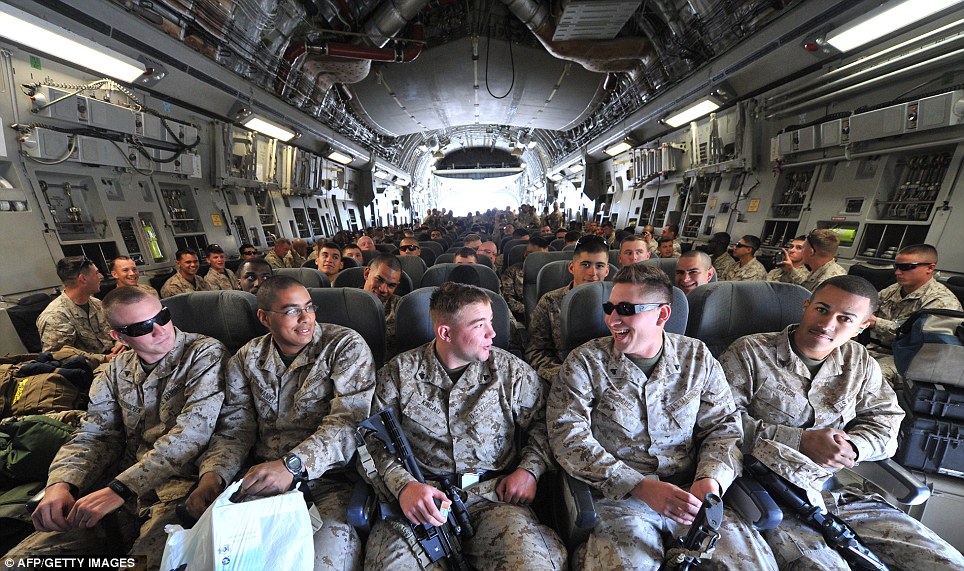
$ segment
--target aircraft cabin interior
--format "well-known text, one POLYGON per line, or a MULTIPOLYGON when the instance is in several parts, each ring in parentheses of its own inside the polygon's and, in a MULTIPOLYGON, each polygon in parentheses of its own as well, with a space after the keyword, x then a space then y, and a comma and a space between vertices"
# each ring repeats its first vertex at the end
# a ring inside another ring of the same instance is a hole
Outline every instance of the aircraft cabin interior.
MULTIPOLYGON (((717 232, 760 238, 757 258, 773 269, 773 257, 794 238, 816 229, 831 229, 841 242, 835 259, 846 268, 863 266, 892 284, 895 256, 902 247, 928 243, 940 254, 935 274, 964 300, 964 2, 955 0, 306 0, 0 0, 0 242, 4 269, 0 274, 0 355, 28 352, 7 312, 25 297, 62 288, 55 264, 64 256, 86 256, 109 278, 108 262, 119 255, 134 259, 144 284, 173 274, 176 250, 219 244, 236 268, 242 243, 266 253, 279 238, 320 242, 342 231, 417 228, 432 209, 449 208, 455 215, 532 204, 538 214, 558 203, 565 221, 611 223, 618 230, 677 225, 685 249, 704 247, 717 232), (464 209, 450 199, 461 185, 479 208, 464 209)), ((909 512, 963 550, 964 466, 957 423, 935 441, 948 464, 928 469, 909 467, 933 492, 929 500, 909 512)))

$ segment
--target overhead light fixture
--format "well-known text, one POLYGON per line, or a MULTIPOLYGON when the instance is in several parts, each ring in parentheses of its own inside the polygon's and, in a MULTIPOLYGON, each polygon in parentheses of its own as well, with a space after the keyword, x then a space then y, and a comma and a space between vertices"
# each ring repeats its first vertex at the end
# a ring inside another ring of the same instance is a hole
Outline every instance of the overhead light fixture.
POLYGON ((65 29, 5 4, 0 4, 0 36, 14 42, 130 84, 146 73, 145 66, 137 61, 106 47, 95 44, 89 38, 84 38, 65 29))
POLYGON ((581 163, 575 163, 571 165, 566 169, 572 174, 576 174, 582 172, 584 169, 584 165, 581 163))
POLYGON ((297 135, 294 131, 287 129, 253 114, 252 114, 241 120, 241 125, 247 128, 261 133, 265 135, 279 140, 285 142, 289 141, 297 135))
POLYGON ((354 159, 353 157, 333 150, 327 154, 327 158, 333 161, 337 162, 341 164, 346 165, 350 164, 354 159))
POLYGON ((714 99, 707 97, 699 102, 665 119, 664 122, 672 127, 679 127, 704 116, 720 108, 720 104, 714 99))
POLYGON ((429 147, 423 143, 423 144, 418 145, 417 148, 418 152, 422 153, 426 153, 429 149, 429 147))
POLYGON ((614 157, 620 154, 633 148, 633 143, 627 138, 605 149, 604 148, 604 152, 611 157, 614 157))
POLYGON ((549 179, 555 182, 562 180, 563 176, 561 172, 557 172, 549 175, 548 176, 549 179))
POLYGON ((889 3, 869 12, 857 20, 827 34, 825 42, 842 52, 846 52, 913 24, 938 12, 960 3, 963 0, 928 0, 924 2, 917 0, 902 0, 889 3))
POLYGON ((392 180, 392 175, 388 172, 384 170, 379 169, 374 171, 374 177, 386 180, 392 180))

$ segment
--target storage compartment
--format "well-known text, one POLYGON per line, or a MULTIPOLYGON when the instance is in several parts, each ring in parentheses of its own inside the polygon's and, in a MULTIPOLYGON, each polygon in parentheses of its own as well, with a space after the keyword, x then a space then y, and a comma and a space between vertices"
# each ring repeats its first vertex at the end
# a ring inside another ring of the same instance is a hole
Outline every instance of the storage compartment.
POLYGON ((909 409, 915 413, 941 418, 945 420, 964 420, 964 388, 954 387, 949 387, 945 385, 905 379, 905 400, 909 409))
POLYGON ((958 477, 964 477, 964 445, 961 438, 962 425, 955 422, 946 422, 930 417, 909 413, 900 429, 898 449, 894 459, 906 467, 958 477))

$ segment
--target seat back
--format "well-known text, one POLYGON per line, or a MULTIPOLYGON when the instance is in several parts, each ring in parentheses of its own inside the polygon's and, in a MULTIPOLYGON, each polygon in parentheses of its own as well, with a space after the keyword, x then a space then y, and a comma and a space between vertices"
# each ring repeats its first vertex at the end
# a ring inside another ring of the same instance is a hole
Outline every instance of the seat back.
POLYGON ((154 288, 160 296, 160 291, 163 286, 169 278, 173 276, 177 272, 172 270, 173 271, 167 271, 150 277, 148 281, 150 286, 154 288))
MULTIPOLYGON (((564 286, 574 279, 568 268, 570 261, 562 260, 547 263, 541 270, 537 278, 537 300, 541 298, 545 293, 564 286)), ((610 282, 618 270, 613 264, 610 264, 609 271, 605 281, 610 282)))
POLYGON ((12 324, 28 353, 39 353, 42 349, 42 344, 36 322, 38 317, 57 296, 53 294, 41 293, 27 296, 14 305, 7 308, 7 312, 12 324))
MULTIPOLYGON (((605 315, 601 307, 609 298, 614 284, 610 282, 595 282, 581 285, 572 289, 563 299, 561 306, 560 322, 563 344, 563 351, 567 353, 586 342, 596 338, 609 336, 610 332, 605 322, 605 315)), ((674 287, 671 316, 664 328, 668 333, 685 334, 689 308, 686 296, 679 288, 674 287)))
POLYGON ((430 266, 434 264, 438 255, 433 249, 423 247, 420 251, 419 255, 423 260, 425 262, 426 266, 430 266))
POLYGON ((417 286, 421 281, 424 274, 427 269, 427 266, 423 258, 419 256, 414 256, 398 255, 397 257, 404 273, 408 274, 412 282, 413 286, 417 286))
POLYGON ((316 269, 306 268, 303 267, 299 268, 283 268, 274 270, 275 275, 282 276, 287 276, 297 280, 307 288, 312 288, 331 287, 329 279, 327 275, 316 269))
POLYGON ((551 241, 549 245, 550 251, 561 251, 565 244, 565 240, 562 238, 556 238, 551 241))
POLYGON ((520 262, 524 259, 526 250, 528 247, 528 242, 522 242, 511 247, 505 256, 505 267, 507 268, 515 264, 520 262))
MULTIPOLYGON (((677 258, 651 258, 641 263, 651 266, 657 267, 667 274, 671 281, 675 282, 675 272, 678 260, 677 258)), ((711 283, 718 281, 716 272, 714 272, 709 281, 711 283)))
POLYGON ((372 259, 383 253, 376 249, 377 250, 366 250, 362 251, 362 255, 364 264, 362 265, 366 265, 371 262, 372 259))
MULTIPOLYGON (((423 276, 420 284, 422 288, 439 286, 446 281, 453 270, 461 264, 451 263, 436 264, 427 270, 423 276)), ((499 278, 492 269, 480 264, 471 264, 470 266, 475 270, 480 279, 479 286, 501 295, 501 286, 499 278)))
POLYGON ((872 267, 861 264, 853 264, 848 270, 848 274, 865 278, 879 291, 895 283, 896 279, 895 270, 891 267, 872 267))
POLYGON ((539 272, 544 265, 552 261, 564 260, 568 262, 572 260, 573 254, 570 252, 534 252, 525 258, 523 265, 523 279, 524 297, 523 301, 527 315, 531 315, 535 308, 539 298, 537 294, 537 280, 539 272))
POLYGON ((397 250, 397 246, 393 244, 389 243, 375 243, 376 250, 382 253, 387 253, 392 254, 397 250))
POLYGON ((435 255, 436 257, 444 253, 445 249, 442 244, 436 241, 419 241, 419 245, 423 251, 427 249, 431 250, 435 255))
POLYGON ((257 320, 257 301, 255 295, 237 290, 219 290, 217 291, 201 291, 179 294, 162 300, 162 304, 170 310, 175 326, 184 331, 206 335, 221 341, 232 354, 253 338, 266 334, 268 330, 257 320))
POLYGON ((350 328, 361 334, 372 353, 376 368, 380 368, 384 361, 386 342, 384 307, 375 295, 361 289, 347 287, 334 287, 330 288, 308 288, 313 303, 317 305, 316 320, 322 323, 330 323, 350 328))
POLYGON ((455 254, 453 253, 446 252, 436 258, 434 265, 454 263, 455 259, 455 254))
MULTIPOLYGON (((396 312, 396 339, 399 352, 403 352, 419 346, 433 339, 435 335, 429 311, 430 299, 432 295, 438 288, 434 286, 420 288, 403 297, 399 303, 396 312)), ((489 290, 485 290, 492 304, 493 316, 493 327, 496 333, 493 344, 502 349, 507 349, 509 344, 510 324, 509 310, 506 302, 500 295, 489 290)))
MULTIPOLYGON (((337 274, 334 281, 331 285, 333 287, 343 287, 363 289, 365 282, 364 273, 365 267, 356 267, 343 270, 337 274)), ((401 280, 394 294, 401 296, 410 292, 414 289, 411 278, 405 271, 402 271, 401 280)))
POLYGON ((736 339, 749 334, 780 331, 788 325, 799 322, 803 311, 803 302, 810 298, 810 292, 799 285, 765 281, 726 281, 701 285, 688 294, 690 315, 686 330, 686 335, 702 340, 710 349, 714 356, 718 357, 736 339))
POLYGON ((514 238, 503 243, 503 247, 500 251, 503 255, 503 270, 508 267, 509 263, 510 254, 515 247, 521 244, 526 245, 528 241, 527 239, 522 239, 514 238))

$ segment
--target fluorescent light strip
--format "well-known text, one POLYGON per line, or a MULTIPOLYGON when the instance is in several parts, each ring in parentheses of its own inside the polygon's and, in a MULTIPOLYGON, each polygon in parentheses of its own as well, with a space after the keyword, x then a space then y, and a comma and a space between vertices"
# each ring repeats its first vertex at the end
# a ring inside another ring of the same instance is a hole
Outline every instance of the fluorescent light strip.
POLYGON ((346 165, 350 164, 354 159, 353 157, 341 153, 337 151, 331 151, 327 156, 327 158, 333 161, 346 165))
POLYGON ((920 20, 954 5, 959 4, 962 0, 905 0, 894 4, 889 7, 883 7, 882 11, 857 24, 850 27, 844 26, 841 30, 829 33, 825 41, 842 52, 846 52, 898 30, 909 26, 920 20))
POLYGON ((294 132, 269 122, 257 116, 253 115, 241 121, 241 124, 247 128, 261 133, 267 136, 286 142, 290 140, 295 136, 294 132))
POLYGON ((104 75, 129 83, 144 75, 145 67, 135 60, 103 46, 91 47, 94 43, 90 40, 31 15, 4 4, 0 4, 0 36, 17 43, 97 72, 104 75))
POLYGON ((573 174, 576 174, 583 171, 585 166, 581 163, 574 163, 567 168, 568 171, 573 174))
POLYGON ((714 101, 707 98, 692 106, 687 108, 676 114, 665 119, 665 123, 675 128, 700 118, 718 109, 720 105, 714 101))
POLYGON ((626 140, 620 142, 605 149, 604 151, 608 156, 614 157, 632 148, 632 144, 626 140))

